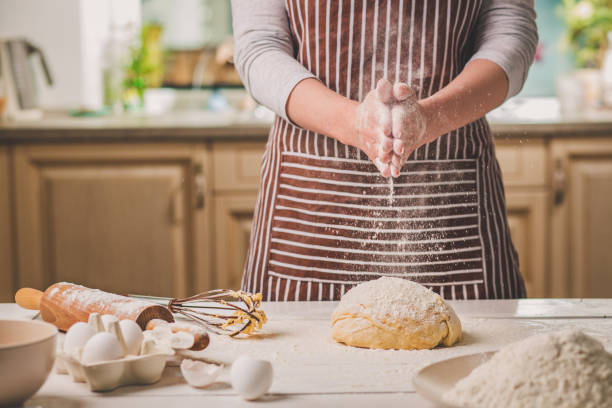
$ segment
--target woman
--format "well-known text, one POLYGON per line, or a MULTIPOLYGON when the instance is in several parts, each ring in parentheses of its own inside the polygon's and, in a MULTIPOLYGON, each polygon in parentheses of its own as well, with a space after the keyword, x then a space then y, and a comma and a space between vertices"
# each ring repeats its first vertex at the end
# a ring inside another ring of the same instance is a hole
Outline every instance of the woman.
POLYGON ((262 180, 242 286, 244 290, 263 293, 266 300, 336 300, 356 283, 385 275, 403 277, 419 282, 448 299, 517 298, 526 295, 507 224, 503 187, 485 114, 521 89, 534 55, 537 39, 532 0, 232 0, 237 68, 251 96, 277 113, 263 159, 262 180))

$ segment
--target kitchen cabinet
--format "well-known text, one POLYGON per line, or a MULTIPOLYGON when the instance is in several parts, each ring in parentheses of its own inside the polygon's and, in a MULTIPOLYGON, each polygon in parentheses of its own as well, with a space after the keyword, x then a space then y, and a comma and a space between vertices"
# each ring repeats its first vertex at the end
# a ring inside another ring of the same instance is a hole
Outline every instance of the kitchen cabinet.
POLYGON ((507 189, 506 200, 508 221, 512 240, 519 257, 519 266, 526 286, 528 297, 545 297, 549 294, 547 285, 549 280, 547 256, 548 230, 549 225, 547 216, 549 204, 549 194, 545 191, 523 191, 511 189, 507 189))
POLYGON ((546 297, 549 293, 548 262, 547 249, 549 233, 548 215, 550 204, 550 189, 548 185, 547 146, 542 140, 535 140, 509 139, 511 140, 496 140, 496 154, 501 169, 505 187, 507 214, 512 241, 518 253, 520 270, 526 285, 528 297, 546 297))
POLYGON ((231 142, 229 143, 214 143, 212 150, 213 154, 215 205, 215 255, 216 287, 239 289, 249 244, 252 221, 260 183, 260 171, 262 156, 266 147, 263 142, 231 142))
POLYGON ((265 149, 265 143, 261 142, 218 142, 213 145, 212 149, 214 173, 214 188, 215 192, 225 193, 251 191, 258 191, 260 180, 260 170, 262 159, 265 149))
MULTIPOLYGON (((219 126, 177 123, 171 127, 165 122, 146 125, 146 118, 135 127, 131 119, 112 123, 109 129, 96 121, 70 119, 34 126, 0 125, 0 301, 9 301, 19 286, 44 287, 62 279, 121 293, 136 291, 149 294, 179 296, 215 288, 239 288, 250 239, 252 221, 260 183, 260 168, 268 132, 268 124, 219 126)), ((505 186, 508 222, 529 297, 612 297, 612 252, 609 248, 612 229, 612 120, 598 124, 532 124, 493 126, 497 156, 505 186)))
POLYGON ((17 254, 20 286, 43 288, 56 281, 69 281, 119 293, 139 292, 167 296, 179 296, 210 288, 209 209, 205 206, 207 153, 203 147, 189 144, 174 145, 124 144, 100 145, 56 145, 17 146, 14 153, 16 222, 17 228, 17 254))
MULTIPOLYGON (((161 295, 186 294, 214 287, 239 289, 249 242, 254 209, 259 187, 261 159, 265 148, 265 142, 214 142, 210 155, 211 168, 207 172, 206 145, 75 145, 19 146, 15 148, 15 161, 19 270, 19 286, 43 287, 58 280, 72 281, 117 292, 128 292, 136 285, 141 292, 161 295)), ((547 216, 548 193, 542 189, 546 183, 545 148, 543 144, 504 141, 497 143, 497 153, 507 189, 508 216, 513 240, 519 254, 521 268, 530 297, 547 296, 547 216)), ((9 228, 3 233, 6 270, 10 270, 11 257, 9 228)), ((7 289, 16 286, 7 272, 3 277, 7 289)), ((5 148, 0 159, 8 169, 8 154, 5 148)), ((5 171, 3 187, 8 190, 9 171, 5 171)), ((4 217, 10 221, 6 199, 4 217)), ((7 300, 14 290, 10 289, 3 296, 7 300)))
POLYGON ((257 192, 234 195, 222 195, 215 198, 215 267, 216 275, 215 286, 221 288, 239 289, 241 285, 241 280, 249 243, 257 192))
POLYGON ((551 241, 552 249, 551 266, 556 278, 552 280, 553 296, 586 297, 612 297, 612 246, 610 242, 612 235, 612 140, 584 139, 577 140, 560 140, 551 142, 551 170, 553 174, 555 204, 552 214, 552 228, 551 241))
POLYGON ((13 264, 13 246, 12 248, 13 236, 12 211, 10 197, 10 159, 8 147, 0 146, 0 301, 8 301, 13 298, 13 293, 15 272, 13 264))

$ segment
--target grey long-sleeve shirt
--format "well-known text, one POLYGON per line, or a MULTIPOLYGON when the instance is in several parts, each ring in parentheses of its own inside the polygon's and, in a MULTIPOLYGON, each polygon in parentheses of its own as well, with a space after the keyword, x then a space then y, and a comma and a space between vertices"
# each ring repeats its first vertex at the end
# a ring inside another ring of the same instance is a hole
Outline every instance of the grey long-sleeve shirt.
MULTIPOLYGON (((290 31, 288 18, 284 0, 232 0, 232 7, 235 42, 235 61, 237 69, 247 89, 254 99, 287 120, 286 103, 293 88, 301 81, 315 76, 294 58, 294 45, 290 31)), ((474 49, 475 51, 470 60, 487 59, 499 65, 506 73, 509 83, 507 98, 515 95, 520 91, 527 76, 528 70, 534 58, 538 38, 533 5, 533 0, 485 0, 477 20, 474 49)))

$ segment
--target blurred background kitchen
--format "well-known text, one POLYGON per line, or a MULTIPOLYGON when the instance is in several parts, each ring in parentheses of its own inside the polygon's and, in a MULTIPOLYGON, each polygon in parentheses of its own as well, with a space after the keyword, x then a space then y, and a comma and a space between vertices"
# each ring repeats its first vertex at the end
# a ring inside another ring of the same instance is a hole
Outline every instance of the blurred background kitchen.
MULTIPOLYGON (((230 3, 223 0, 0 0, 0 301, 8 301, 20 286, 43 288, 57 281, 69 281, 114 292, 182 296, 213 288, 239 288, 258 188, 261 157, 273 115, 248 97, 232 64, 233 51, 230 3)), ((489 115, 505 182, 511 229, 530 297, 612 297, 612 0, 536 0, 540 41, 535 62, 522 92, 489 115)))

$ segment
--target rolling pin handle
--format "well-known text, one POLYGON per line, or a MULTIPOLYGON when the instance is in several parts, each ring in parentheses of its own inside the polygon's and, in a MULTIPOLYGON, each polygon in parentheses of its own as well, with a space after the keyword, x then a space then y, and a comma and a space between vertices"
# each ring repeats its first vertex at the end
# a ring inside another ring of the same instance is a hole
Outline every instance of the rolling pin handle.
POLYGON ((39 290, 31 288, 21 288, 16 292, 15 297, 15 302, 23 308, 33 310, 40 310, 40 305, 41 299, 43 295, 43 292, 39 290))

